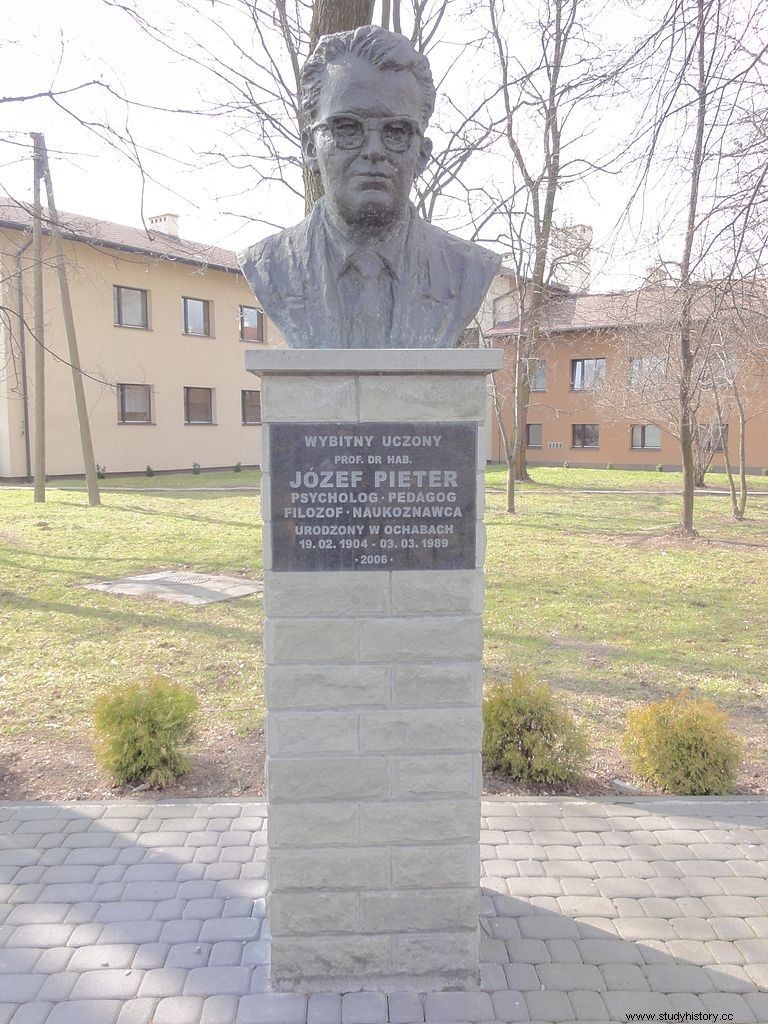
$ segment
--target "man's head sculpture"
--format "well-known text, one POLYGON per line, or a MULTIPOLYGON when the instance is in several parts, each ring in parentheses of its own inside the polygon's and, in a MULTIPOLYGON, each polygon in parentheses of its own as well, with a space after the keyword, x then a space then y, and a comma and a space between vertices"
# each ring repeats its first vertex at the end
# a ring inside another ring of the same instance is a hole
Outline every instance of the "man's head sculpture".
POLYGON ((454 237, 423 221, 409 202, 410 187, 429 162, 432 145, 424 134, 435 103, 435 90, 428 62, 403 36, 374 26, 365 26, 353 31, 324 36, 302 70, 302 146, 306 164, 322 178, 325 194, 302 223, 256 244, 240 256, 243 270, 268 316, 277 324, 291 347, 453 347, 460 342, 466 325, 476 311, 497 268, 500 258, 480 247, 454 237))

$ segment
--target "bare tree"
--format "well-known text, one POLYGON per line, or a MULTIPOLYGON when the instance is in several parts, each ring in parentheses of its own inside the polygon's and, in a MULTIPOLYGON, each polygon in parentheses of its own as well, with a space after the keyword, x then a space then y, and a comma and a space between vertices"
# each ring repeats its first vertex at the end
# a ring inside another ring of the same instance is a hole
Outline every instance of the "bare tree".
POLYGON ((511 158, 512 186, 506 197, 499 196, 494 225, 504 219, 495 236, 509 251, 508 263, 512 271, 512 312, 506 349, 508 388, 498 382, 494 391, 498 422, 508 467, 507 512, 515 512, 515 479, 527 479, 524 439, 530 388, 529 370, 540 346, 540 322, 552 274, 557 266, 551 246, 560 196, 565 188, 595 168, 596 162, 584 149, 586 111, 592 112, 612 75, 588 29, 596 11, 590 0, 540 0, 529 28, 530 50, 520 49, 521 31, 506 0, 486 0, 486 6, 503 108, 503 136, 511 158), (504 406, 511 398, 512 416, 506 416, 504 406))
POLYGON ((694 492, 697 480, 695 451, 697 435, 698 372, 706 356, 707 333, 697 329, 695 310, 699 285, 706 280, 732 281, 742 277, 764 174, 749 169, 743 146, 744 123, 765 94, 766 14, 764 5, 740 0, 663 0, 648 36, 639 45, 630 69, 635 82, 646 89, 646 99, 636 133, 640 151, 640 181, 634 198, 646 198, 663 175, 664 236, 662 258, 673 259, 677 269, 677 311, 674 327, 674 385, 677 397, 676 434, 680 444, 683 478, 680 532, 694 536, 694 492))

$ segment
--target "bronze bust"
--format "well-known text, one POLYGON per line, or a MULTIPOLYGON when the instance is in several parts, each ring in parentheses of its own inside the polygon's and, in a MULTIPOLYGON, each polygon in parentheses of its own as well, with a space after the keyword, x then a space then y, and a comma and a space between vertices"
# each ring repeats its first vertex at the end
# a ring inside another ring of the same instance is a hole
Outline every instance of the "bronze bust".
POLYGON ((500 263, 500 257, 476 244, 464 241, 422 220, 409 200, 410 187, 429 161, 432 145, 424 134, 436 97, 428 61, 404 37, 372 25, 323 37, 302 70, 303 153, 308 166, 322 177, 325 193, 302 223, 258 242, 240 254, 241 268, 268 316, 277 324, 291 348, 421 348, 456 347, 480 304, 500 263))

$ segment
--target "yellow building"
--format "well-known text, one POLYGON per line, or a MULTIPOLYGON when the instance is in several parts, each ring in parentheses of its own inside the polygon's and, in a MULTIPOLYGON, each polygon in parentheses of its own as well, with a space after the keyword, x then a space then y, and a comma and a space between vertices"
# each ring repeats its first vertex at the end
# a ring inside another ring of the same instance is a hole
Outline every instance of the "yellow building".
MULTIPOLYGON (((151 218, 148 231, 62 213, 61 218, 65 254, 96 460, 109 473, 181 469, 258 465, 261 439, 259 381, 244 370, 244 352, 250 347, 284 345, 277 329, 265 319, 231 252, 181 240, 174 215, 151 218)), ((30 452, 34 450, 34 356, 31 217, 26 207, 6 202, 0 209, 0 479, 21 479, 30 475, 30 452)), ((45 386, 47 473, 52 476, 83 473, 70 367, 50 238, 46 228, 44 240, 45 386)))

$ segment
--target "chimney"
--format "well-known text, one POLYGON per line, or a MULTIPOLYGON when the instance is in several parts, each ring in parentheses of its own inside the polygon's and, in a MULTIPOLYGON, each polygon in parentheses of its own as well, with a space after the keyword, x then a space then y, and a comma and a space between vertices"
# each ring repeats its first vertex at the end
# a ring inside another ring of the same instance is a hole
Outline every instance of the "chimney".
POLYGON ((149 217, 149 223, 152 229, 160 233, 165 234, 177 239, 179 238, 178 215, 171 213, 167 213, 149 217))
POLYGON ((591 274, 591 246, 593 231, 590 226, 578 224, 552 228, 551 243, 552 283, 564 286, 571 292, 581 293, 589 291, 591 274))

